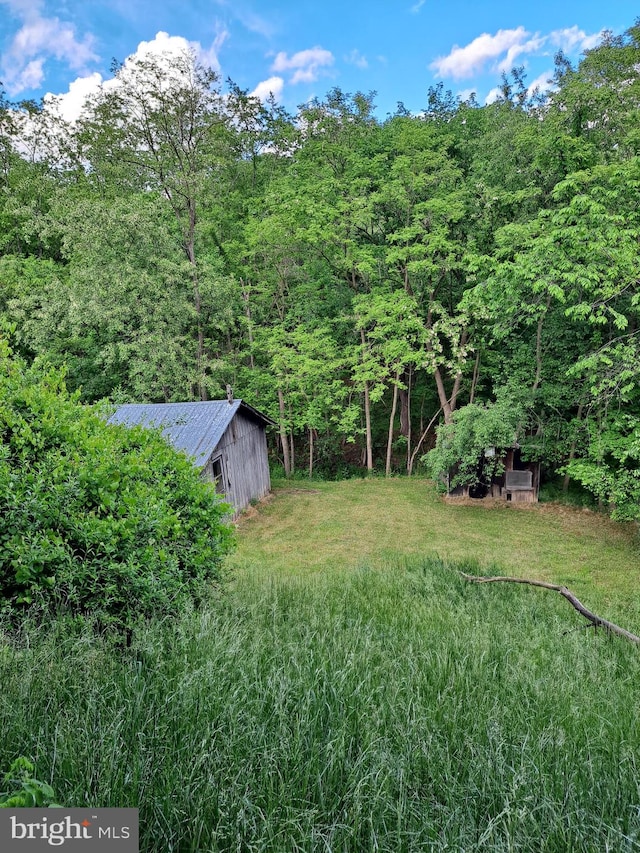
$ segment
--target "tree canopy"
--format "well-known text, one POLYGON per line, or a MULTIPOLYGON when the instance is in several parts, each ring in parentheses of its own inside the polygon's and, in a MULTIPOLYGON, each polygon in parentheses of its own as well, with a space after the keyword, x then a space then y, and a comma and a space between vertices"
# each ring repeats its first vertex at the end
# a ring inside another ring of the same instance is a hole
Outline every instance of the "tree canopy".
POLYGON ((16 326, 16 352, 28 364, 38 357, 66 370, 67 384, 86 403, 104 398, 153 402, 218 397, 227 384, 278 422, 271 450, 288 475, 300 468, 329 475, 360 470, 410 471, 434 442, 439 419, 443 438, 490 417, 510 424, 507 399, 521 412, 519 427, 547 477, 572 477, 621 518, 640 518, 639 394, 639 159, 640 23, 618 36, 608 34, 574 67, 558 54, 553 89, 543 97, 529 93, 520 68, 505 77, 501 98, 491 105, 459 101, 439 85, 428 92, 425 113, 410 116, 403 108, 382 121, 375 117, 375 93, 331 91, 290 116, 273 101, 264 103, 198 64, 190 52, 171 64, 159 57, 117 67, 113 83, 86 104, 81 120, 68 127, 34 106, 0 103, 0 317, 16 326))

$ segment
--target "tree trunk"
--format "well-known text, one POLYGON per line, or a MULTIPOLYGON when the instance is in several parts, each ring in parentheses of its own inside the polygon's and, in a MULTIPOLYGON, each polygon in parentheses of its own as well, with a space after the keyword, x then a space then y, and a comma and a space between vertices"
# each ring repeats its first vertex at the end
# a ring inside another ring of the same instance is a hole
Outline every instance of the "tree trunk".
MULTIPOLYGON (((369 472, 373 472, 372 438, 371 421, 371 409, 370 402, 369 383, 365 380, 364 387, 365 428, 366 436, 366 465, 369 472)), ((361 340, 364 355, 365 345, 365 337, 364 330, 361 330, 361 340)))
MULTIPOLYGON (((566 473, 563 479, 562 491, 565 496, 567 495, 570 481, 570 475, 566 473)), ((570 462, 574 459, 577 445, 577 439, 574 438, 571 445, 568 460, 570 462)), ((582 416, 583 406, 583 402, 581 401, 578 408, 577 419, 580 420, 582 416)))
POLYGON ((291 475, 291 467, 288 434, 286 428, 286 412, 284 396, 282 389, 278 387, 278 395, 280 418, 279 432, 282 449, 285 475, 288 479, 291 475))
MULTIPOLYGON (((462 371, 458 371, 455 377, 452 392, 449 398, 447 395, 441 371, 439 366, 434 367, 434 376, 439 400, 444 415, 445 423, 452 423, 452 415, 456 407, 457 397, 461 387, 462 377, 462 371)), ((461 335, 460 344, 464 345, 468 338, 468 333, 465 328, 461 335)))
POLYGON ((405 374, 407 388, 398 388, 398 394, 400 402, 400 434, 408 438, 410 431, 410 390, 412 378, 411 371, 405 374))
POLYGON ((386 465, 385 474, 387 478, 391 475, 391 459, 394 428, 394 423, 397 405, 398 395, 398 385, 400 378, 399 371, 397 371, 394 384, 393 393, 392 407, 390 416, 388 437, 386 457, 386 465))
POLYGON ((449 405, 451 414, 455 411, 457 403, 457 397, 459 393, 461 387, 462 375, 461 371, 456 374, 454 382, 452 393, 449 399, 449 405))
MULTIPOLYGON (((453 388, 449 401, 450 412, 452 413, 456 409, 457 399, 461 386, 462 378, 462 371, 458 371, 455 377, 453 388)), ((462 332, 460 339, 460 345, 464 346, 468 339, 468 333, 465 328, 462 332)))
MULTIPOLYGON (((412 436, 411 421, 411 393, 413 378, 413 371, 410 366, 408 374, 406 394, 406 409, 405 413, 406 421, 404 425, 406 432, 402 433, 407 437, 407 444, 406 465, 407 473, 410 473, 411 447, 412 436)), ((402 428, 403 413, 402 411, 403 407, 401 404, 401 430, 402 428)), ((403 398, 401 396, 401 403, 403 398)))
POLYGON ((536 369, 532 391, 533 394, 540 385, 542 377, 542 333, 544 321, 547 312, 550 306, 552 297, 549 294, 546 305, 546 309, 539 318, 537 326, 536 337, 536 348, 535 355, 536 369))
POLYGON ((295 451, 294 434, 292 429, 289 434, 290 463, 290 472, 292 475, 295 471, 295 451))
POLYGON ((476 389, 478 381, 480 360, 480 350, 478 350, 475 361, 469 400, 470 404, 474 402, 475 394, 476 389))
POLYGON ((434 371, 434 376, 439 400, 444 416, 445 423, 449 424, 452 420, 452 411, 453 411, 445 390, 444 383, 439 367, 436 367, 434 371))
POLYGON ((314 430, 311 428, 309 428, 309 478, 312 478, 313 474, 313 468, 314 446, 314 430))

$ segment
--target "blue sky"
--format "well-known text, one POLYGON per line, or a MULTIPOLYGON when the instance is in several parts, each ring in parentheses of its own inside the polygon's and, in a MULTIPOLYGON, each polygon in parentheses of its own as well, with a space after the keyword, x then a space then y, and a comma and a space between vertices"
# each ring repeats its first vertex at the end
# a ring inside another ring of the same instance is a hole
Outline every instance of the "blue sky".
POLYGON ((524 64, 528 83, 544 82, 553 70, 553 55, 560 47, 575 61, 584 49, 593 46, 603 28, 619 33, 633 24, 639 9, 629 0, 604 3, 594 0, 538 0, 534 3, 472 0, 396 0, 392 2, 365 2, 361 0, 273 0, 75 0, 0 0, 0 78, 10 99, 39 98, 47 93, 62 95, 69 114, 73 114, 85 93, 109 78, 111 59, 123 60, 141 50, 175 50, 189 42, 204 62, 260 97, 271 91, 289 109, 338 85, 344 92, 376 91, 377 114, 383 119, 401 100, 410 111, 418 112, 426 105, 428 88, 439 81, 462 97, 475 90, 480 104, 493 97, 503 71, 524 64))

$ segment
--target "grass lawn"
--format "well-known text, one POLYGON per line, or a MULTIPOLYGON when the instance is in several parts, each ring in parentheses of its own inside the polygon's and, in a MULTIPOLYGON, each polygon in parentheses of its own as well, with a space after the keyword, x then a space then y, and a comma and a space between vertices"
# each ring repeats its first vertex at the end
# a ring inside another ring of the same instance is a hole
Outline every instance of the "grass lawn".
POLYGON ((437 495, 428 480, 401 478, 370 478, 327 483, 275 482, 272 497, 248 513, 239 521, 239 547, 231 559, 236 572, 250 565, 252 573, 305 575, 310 573, 348 570, 363 566, 382 567, 403 557, 438 557, 449 562, 474 561, 481 573, 499 573, 563 583, 578 595, 618 612, 622 609, 638 617, 637 630, 640 624, 640 547, 636 525, 618 524, 596 512, 554 504, 510 505, 501 502, 447 501, 437 495))
POLYGON ((472 585, 460 578, 459 570, 498 571, 566 582, 593 609, 638 633, 638 564, 633 528, 613 524, 599 515, 550 506, 524 508, 445 504, 424 480, 397 479, 278 485, 272 498, 241 519, 230 587, 194 611, 168 613, 165 619, 140 626, 127 649, 65 620, 25 626, 16 634, 0 623, 0 772, 21 754, 35 762, 37 778, 50 783, 63 806, 139 807, 142 853, 566 853, 640 853, 640 647, 584 628, 584 621, 559 595, 518 585, 472 585))

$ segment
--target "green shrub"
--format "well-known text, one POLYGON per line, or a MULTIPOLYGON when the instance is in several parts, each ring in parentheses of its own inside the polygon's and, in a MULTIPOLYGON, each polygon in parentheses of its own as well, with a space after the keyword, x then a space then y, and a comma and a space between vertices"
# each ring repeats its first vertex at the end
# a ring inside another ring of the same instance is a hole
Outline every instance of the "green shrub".
POLYGON ((102 624, 130 625, 137 617, 169 612, 221 578, 221 559, 230 546, 230 530, 222 519, 228 507, 217 498, 211 485, 202 481, 189 459, 169 446, 157 432, 108 425, 96 411, 79 403, 76 395, 67 393, 62 372, 42 364, 30 367, 11 357, 7 343, 0 340, 0 595, 14 611, 33 605, 54 606, 72 614, 90 614, 102 624))
POLYGON ((9 790, 0 793, 0 808, 47 807, 59 807, 54 801, 55 796, 52 788, 47 784, 40 781, 33 777, 34 766, 27 758, 20 757, 12 763, 10 768, 4 777, 4 784, 9 790))
POLYGON ((612 518, 619 521, 640 521, 640 419, 634 416, 618 413, 611 416, 606 426, 590 424, 590 439, 585 458, 570 460, 562 470, 579 482, 603 505, 608 507, 612 518))
POLYGON ((430 476, 441 483, 451 474, 449 487, 470 486, 489 481, 494 475, 502 473, 502 465, 500 453, 485 457, 485 448, 492 446, 499 449, 512 447, 524 420, 524 408, 512 399, 504 398, 492 403, 471 403, 454 412, 451 423, 440 425, 437 429, 436 446, 422 457, 430 476))

